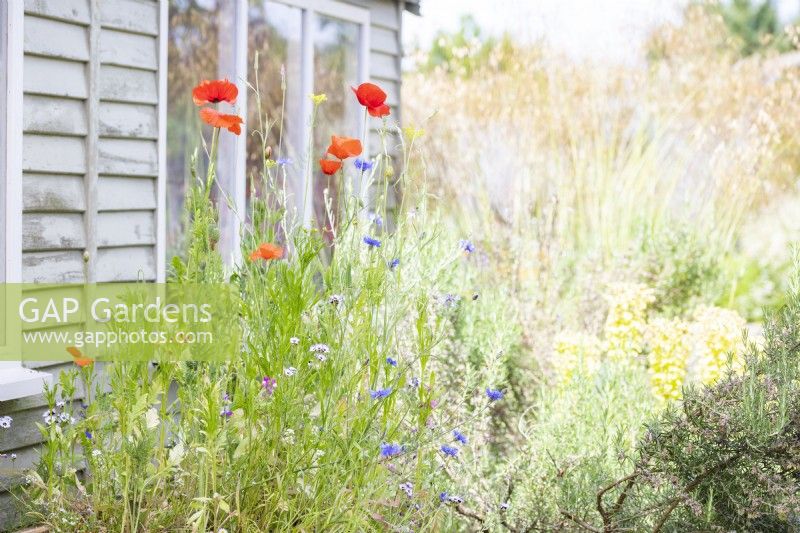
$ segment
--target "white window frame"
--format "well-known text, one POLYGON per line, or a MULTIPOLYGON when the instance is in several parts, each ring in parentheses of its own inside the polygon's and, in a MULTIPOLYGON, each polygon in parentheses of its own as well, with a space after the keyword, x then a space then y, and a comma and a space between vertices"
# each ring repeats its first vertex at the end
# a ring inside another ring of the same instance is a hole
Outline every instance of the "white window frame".
MULTIPOLYGON (((362 83, 369 80, 370 38, 370 25, 371 21, 369 9, 336 0, 272 0, 278 3, 301 9, 302 15, 301 53, 303 62, 301 75, 302 117, 287 117, 306 125, 312 110, 312 103, 308 96, 314 92, 313 68, 314 64, 314 41, 312 33, 318 14, 358 24, 360 29, 359 37, 358 76, 362 83)), ((238 105, 241 113, 246 113, 248 92, 246 83, 248 72, 248 0, 236 0, 235 81, 239 89, 238 105)), ((234 161, 227 166, 227 170, 233 178, 233 182, 224 184, 237 212, 241 214, 246 213, 246 135, 236 137, 233 153, 234 161)), ((231 211, 227 209, 220 213, 221 223, 226 217, 229 223, 220 228, 227 234, 221 236, 223 258, 233 263, 239 263, 241 259, 239 221, 231 221, 231 211)), ((313 206, 309 198, 297 199, 298 210, 307 207, 300 217, 305 227, 310 227, 313 206)), ((312 190, 305 181, 305 172, 298 188, 310 196, 312 190)), ((364 123, 359 124, 359 137, 365 138, 364 123)), ((304 154, 308 154, 308 146, 304 146, 304 154)), ((360 195, 366 193, 359 187, 360 195)), ((368 151, 368 142, 363 149, 368 151)))
MULTIPOLYGON (((0 124, 3 130, 0 134, 0 163, 3 169, 2 182, 0 186, 0 204, 2 211, 4 232, 0 237, 0 284, 21 283, 22 255, 22 162, 23 86, 22 80, 23 62, 23 24, 24 20, 23 1, 6 1, 0 3, 0 37, 3 41, 3 54, 0 58, 0 68, 3 72, 0 82, 0 96, 4 101, 0 107, 0 124)), ((21 361, 0 360, 0 402, 42 393, 43 385, 52 379, 49 374, 24 368, 21 361)), ((15 334, 10 323, 2 324, 5 329, 6 339, 15 334)), ((0 354, 7 356, 11 355, 9 347, 0 346, 0 354)))

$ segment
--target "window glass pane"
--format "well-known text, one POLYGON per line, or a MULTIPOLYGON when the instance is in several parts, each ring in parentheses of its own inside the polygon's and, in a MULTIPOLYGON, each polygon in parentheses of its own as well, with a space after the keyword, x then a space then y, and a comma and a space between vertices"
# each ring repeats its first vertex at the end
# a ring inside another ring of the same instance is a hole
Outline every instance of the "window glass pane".
MULTIPOLYGON (((327 148, 332 134, 351 137, 359 137, 359 125, 363 114, 349 87, 358 85, 360 27, 357 23, 345 21, 317 14, 314 32, 314 93, 326 93, 327 101, 320 107, 315 135, 315 150, 321 154, 327 148)), ((325 212, 323 190, 328 186, 333 200, 333 205, 337 205, 335 184, 318 170, 318 165, 314 165, 316 172, 314 183, 314 206, 316 219, 323 228, 330 226, 325 212)))
MULTIPOLYGON (((252 93, 248 97, 248 126, 253 130, 263 131, 266 135, 266 144, 272 151, 272 159, 281 162, 285 171, 287 192, 292 195, 294 203, 302 199, 302 192, 299 187, 303 169, 304 151, 303 133, 305 120, 302 115, 303 93, 301 85, 302 53, 302 9, 271 1, 251 0, 248 15, 248 80, 258 90, 260 97, 252 93)), ((263 146, 260 136, 249 135, 247 141, 247 193, 249 201, 252 184, 258 192, 262 187, 258 176, 262 169, 263 146)), ((278 172, 278 177, 283 177, 284 172, 278 172)))
MULTIPOLYGON (((200 80, 207 79, 228 78, 234 82, 235 2, 228 0, 172 0, 169 5, 167 157, 167 191, 166 195, 167 251, 168 265, 172 256, 181 252, 184 237, 183 210, 185 193, 190 179, 190 164, 192 153, 198 148, 198 174, 204 176, 205 170, 202 154, 201 131, 206 133, 206 141, 210 144, 210 127, 201 128, 198 110, 191 98, 191 90, 200 80)), ((224 151, 233 151, 233 136, 222 134, 220 146, 220 174, 223 168, 224 151)), ((218 103, 221 111, 234 112, 218 103)))

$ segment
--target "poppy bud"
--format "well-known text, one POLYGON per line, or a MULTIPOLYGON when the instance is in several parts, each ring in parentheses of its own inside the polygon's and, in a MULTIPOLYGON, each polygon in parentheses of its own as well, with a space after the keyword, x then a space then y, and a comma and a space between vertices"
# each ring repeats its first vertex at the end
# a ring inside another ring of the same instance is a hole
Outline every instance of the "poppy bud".
POLYGON ((264 151, 264 155, 265 159, 271 159, 272 151, 272 150, 271 146, 267 146, 264 151))

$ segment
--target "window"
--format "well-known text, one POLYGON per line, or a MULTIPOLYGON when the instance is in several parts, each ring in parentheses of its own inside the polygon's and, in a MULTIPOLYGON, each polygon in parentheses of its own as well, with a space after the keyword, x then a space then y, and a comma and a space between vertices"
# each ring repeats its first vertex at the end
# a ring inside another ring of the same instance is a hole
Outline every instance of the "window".
MULTIPOLYGON (((245 80, 259 88, 261 112, 268 112, 268 122, 279 122, 283 114, 283 128, 270 128, 267 139, 273 158, 285 162, 286 190, 299 213, 305 204, 304 169, 308 152, 315 161, 327 145, 331 132, 355 137, 363 134, 357 102, 348 96, 350 86, 366 80, 369 37, 369 13, 367 9, 333 0, 177 0, 170 3, 169 14, 168 66, 167 247, 169 258, 181 249, 184 233, 183 208, 184 196, 190 177, 190 157, 199 144, 203 130, 189 94, 197 80, 226 77, 239 85, 238 112, 245 117, 247 129, 259 128, 259 101, 245 84, 245 80), (310 94, 322 92, 329 96, 318 119, 317 133, 309 148, 306 128, 311 111, 310 94)), ((251 178, 261 170, 261 143, 256 137, 223 135, 219 153, 218 182, 235 207, 235 214, 220 201, 221 252, 230 261, 238 260, 238 224, 247 216, 250 194, 259 192, 259 183, 251 178)), ((318 220, 325 219, 322 196, 326 181, 315 176, 310 198, 318 220)), ((305 225, 311 224, 312 208, 300 214, 305 225)))
MULTIPOLYGON (((7 284, 21 281, 22 184, 21 175, 22 133, 22 78, 23 45, 22 24, 24 15, 22 2, 1 2, 0 7, 0 72, 0 144, 0 301, 1 309, 6 309, 7 284)), ((23 368, 21 362, 8 359, 22 355, 11 352, 8 341, 12 333, 10 320, 3 313, 0 317, 0 402, 40 393, 44 383, 50 380, 50 375, 23 368)))

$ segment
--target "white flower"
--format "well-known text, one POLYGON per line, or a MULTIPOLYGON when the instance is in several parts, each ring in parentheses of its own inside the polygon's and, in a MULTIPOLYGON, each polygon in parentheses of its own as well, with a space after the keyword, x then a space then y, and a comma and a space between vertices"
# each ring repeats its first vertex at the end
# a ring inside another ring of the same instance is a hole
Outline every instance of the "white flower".
POLYGON ((55 403, 56 407, 60 409, 61 408, 65 407, 66 403, 64 400, 61 400, 55 403))
POLYGON ((293 430, 291 429, 286 429, 283 433, 281 438, 284 443, 288 445, 293 445, 295 442, 295 434, 293 430))
POLYGON ((344 303, 344 296, 336 294, 329 296, 329 304, 333 305, 334 306, 338 306, 343 303, 344 303))
POLYGON ((179 465, 185 454, 185 449, 182 443, 178 443, 169 450, 168 459, 169 464, 174 465, 179 465))
POLYGON ((145 422, 147 429, 154 429, 159 425, 160 421, 159 417, 158 412, 155 408, 150 408, 145 414, 145 422))
POLYGON ((327 356, 323 353, 318 353, 317 352, 316 357, 320 362, 324 362, 327 360, 327 356))
POLYGON ((91 451, 93 457, 98 457, 102 454, 101 450, 97 449, 93 449, 92 452, 91 451))
POLYGON ((65 423, 70 421, 71 416, 67 413, 62 412, 58 415, 58 419, 61 423, 65 423))
POLYGON ((399 485, 399 487, 409 498, 413 497, 413 484, 410 482, 404 482, 399 485))
POLYGON ((10 428, 13 420, 12 417, 8 416, 4 416, 0 417, 0 428, 6 429, 10 428))
POLYGON ((15 453, 11 453, 10 458, 13 461, 17 459, 17 454, 15 453))
POLYGON ((293 345, 298 345, 300 341, 301 340, 297 337, 291 337, 290 340, 290 344, 293 345))
POLYGON ((285 375, 289 377, 293 376, 297 373, 297 369, 294 367, 289 366, 291 367, 284 368, 283 372, 284 372, 285 375))
POLYGON ((315 344, 310 347, 310 352, 320 354, 318 353, 324 354, 328 354, 330 351, 330 349, 327 345, 322 343, 317 343, 319 344, 315 344))

